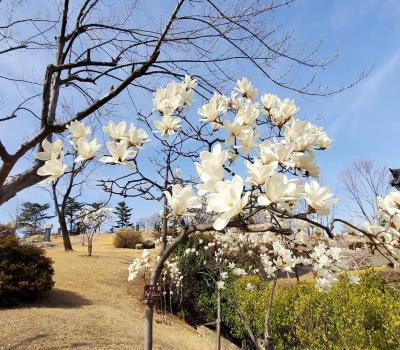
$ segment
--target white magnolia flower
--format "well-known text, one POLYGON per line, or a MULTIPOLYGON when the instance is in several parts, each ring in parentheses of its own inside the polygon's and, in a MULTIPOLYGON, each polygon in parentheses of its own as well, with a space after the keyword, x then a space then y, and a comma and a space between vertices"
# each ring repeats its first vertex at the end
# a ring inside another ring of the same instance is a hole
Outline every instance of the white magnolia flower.
POLYGON ((260 113, 259 104, 255 104, 248 100, 246 100, 246 102, 240 105, 240 106, 236 114, 235 121, 238 123, 242 125, 251 125, 256 121, 259 116, 260 113))
POLYGON ((221 164, 215 163, 211 161, 204 161, 200 164, 195 162, 197 172, 200 179, 202 183, 198 184, 199 195, 202 195, 208 192, 214 192, 216 183, 223 180, 224 170, 221 164))
POLYGON ((99 160, 105 163, 121 164, 125 165, 129 168, 133 168, 135 164, 131 161, 129 161, 130 158, 134 158, 136 156, 137 152, 128 148, 129 144, 126 140, 122 140, 119 142, 112 141, 107 143, 107 148, 111 156, 104 156, 99 160))
POLYGON ((170 82, 166 87, 158 89, 153 93, 153 105, 161 114, 166 115, 172 114, 177 109, 184 104, 182 96, 182 92, 186 90, 184 86, 179 84, 175 82, 170 82))
POLYGON ((228 156, 228 150, 222 150, 221 144, 217 144, 212 147, 212 152, 204 151, 200 152, 200 159, 202 160, 201 164, 195 163, 197 172, 199 176, 202 183, 198 185, 199 193, 200 195, 204 194, 208 192, 214 192, 216 183, 223 179, 224 172, 223 165, 226 160, 228 156))
POLYGON ((181 83, 185 90, 190 90, 194 89, 194 88, 197 84, 197 83, 196 79, 192 79, 190 75, 185 75, 184 79, 185 80, 181 83))
POLYGON ((126 130, 127 126, 125 121, 122 121, 117 124, 112 123, 114 122, 109 121, 108 125, 102 127, 103 132, 113 140, 118 141, 124 138, 126 134, 126 130))
POLYGON ((188 214, 188 209, 201 208, 201 203, 200 198, 193 194, 191 186, 182 187, 181 185, 177 184, 172 186, 172 196, 170 192, 166 191, 164 193, 167 199, 168 203, 171 208, 172 212, 175 216, 180 216, 188 214))
POLYGON ((215 221, 213 226, 215 230, 223 230, 229 222, 230 219, 240 214, 244 206, 247 205, 249 193, 242 197, 243 185, 243 179, 236 174, 231 181, 220 181, 215 185, 216 193, 209 194, 207 201, 207 211, 218 213, 220 214, 215 221))
POLYGON ((316 288, 322 292, 329 292, 329 291, 332 287, 332 285, 336 283, 338 279, 334 278, 318 277, 315 280, 315 284, 316 288))
POLYGON ((228 272, 221 272, 220 275, 221 280, 224 280, 228 278, 228 272))
POLYGON ((260 147, 260 155, 261 159, 264 164, 269 164, 276 161, 281 165, 289 166, 290 167, 294 165, 293 159, 291 159, 291 155, 295 148, 295 145, 292 143, 272 143, 268 140, 264 140, 260 147))
POLYGON ((304 171, 305 175, 317 178, 319 176, 320 170, 319 166, 316 164, 315 157, 315 153, 311 151, 309 151, 305 154, 303 154, 299 156, 295 157, 295 167, 303 171, 304 171))
POLYGON ((91 159, 98 155, 97 152, 101 147, 101 145, 97 144, 97 140, 95 137, 92 141, 88 142, 86 138, 85 139, 84 137, 77 140, 76 147, 79 155, 75 160, 75 162, 78 162, 91 159))
POLYGON ((256 97, 257 93, 257 89, 253 87, 252 83, 248 80, 249 79, 245 77, 237 81, 237 90, 245 97, 250 98, 248 99, 253 99, 256 97))
POLYGON ((246 283, 245 290, 250 291, 251 291, 255 290, 256 287, 254 287, 256 286, 250 283, 246 283))
POLYGON ((82 122, 77 121, 73 121, 65 127, 70 131, 70 133, 72 138, 76 140, 80 138, 88 136, 91 132, 91 128, 88 126, 87 126, 82 122))
POLYGON ((224 120, 223 125, 225 129, 229 134, 225 141, 227 145, 231 145, 234 143, 235 139, 236 138, 243 136, 241 137, 245 137, 247 136, 243 134, 245 133, 252 132, 252 127, 249 125, 243 125, 239 122, 235 120, 236 121, 232 122, 228 120, 224 120))
POLYGON ((242 131, 238 138, 242 148, 241 152, 243 156, 247 156, 257 145, 257 142, 259 138, 259 134, 255 135, 252 129, 248 130, 250 131, 242 131))
POLYGON ((300 194, 302 190, 302 186, 299 185, 299 179, 293 179, 289 180, 285 175, 274 173, 266 182, 264 186, 265 193, 258 197, 258 203, 263 206, 267 206, 271 203, 277 203, 287 201, 292 201, 298 199, 300 194))
POLYGON ((350 284, 355 285, 359 285, 360 283, 360 278, 359 276, 354 274, 352 274, 348 275, 348 276, 350 284))
POLYGON ((143 144, 150 142, 149 136, 145 130, 141 128, 137 128, 132 124, 131 124, 130 129, 127 131, 126 136, 127 140, 128 140, 130 145, 139 149, 142 148, 143 144))
POLYGON ((379 208, 385 211, 389 216, 393 216, 397 214, 400 214, 400 192, 391 192, 384 197, 385 198, 377 197, 377 199, 379 208))
POLYGON ((181 118, 177 117, 174 117, 170 115, 163 115, 160 120, 158 120, 154 121, 154 124, 157 129, 161 132, 162 136, 166 137, 167 138, 177 132, 181 126, 181 118))
POLYGON ((293 100, 286 99, 282 101, 279 101, 271 108, 270 113, 270 117, 272 122, 279 127, 282 127, 286 122, 290 120, 293 116, 299 109, 296 105, 295 105, 293 100))
POLYGON ((218 291, 219 290, 225 289, 225 282, 223 281, 217 281, 216 283, 218 291))
POLYGON ((305 198, 308 204, 314 211, 320 215, 328 215, 330 211, 330 206, 336 203, 337 199, 332 198, 333 194, 329 193, 329 187, 320 186, 316 181, 313 180, 309 183, 305 183, 304 193, 303 197, 305 198))
POLYGON ((191 78, 190 76, 186 75, 184 81, 180 83, 173 81, 169 83, 166 87, 158 89, 153 94, 153 104, 156 110, 158 110, 161 114, 165 115, 169 115, 181 107, 189 107, 192 102, 193 93, 193 89, 196 85, 196 80, 191 78))
POLYGON ((44 165, 37 170, 37 174, 40 176, 46 177, 46 179, 42 181, 44 182, 51 182, 62 176, 67 168, 67 165, 63 165, 62 161, 62 157, 61 159, 57 159, 53 159, 47 160, 44 165))
POLYGON ((228 98, 222 95, 215 93, 214 94, 207 104, 204 105, 198 109, 198 113, 202 116, 205 121, 213 122, 217 119, 219 115, 224 114, 227 112, 228 108, 228 98))
POLYGON ((321 132, 318 136, 318 147, 323 150, 324 149, 331 147, 333 143, 333 140, 327 136, 328 135, 324 132, 321 132))
POLYGON ((276 95, 268 93, 265 93, 261 98, 261 100, 265 109, 268 110, 269 110, 277 104, 281 100, 276 95))
POLYGON ((205 119, 202 119, 210 122, 213 122, 218 118, 219 112, 217 103, 214 101, 215 102, 210 102, 204 105, 198 109, 198 113, 205 119))
POLYGON ((200 152, 200 159, 204 162, 209 162, 215 164, 221 165, 222 166, 226 160, 228 156, 228 150, 222 150, 222 145, 218 143, 213 146, 213 147, 211 152, 205 151, 200 152))
POLYGON ((49 142, 47 139, 43 139, 42 144, 43 151, 39 152, 36 154, 36 158, 44 161, 52 159, 58 159, 61 155, 63 148, 63 142, 62 140, 58 140, 53 143, 49 142))
POLYGON ((284 126, 284 135, 287 142, 295 143, 296 145, 295 150, 304 152, 309 150, 312 148, 320 149, 324 149, 329 148, 333 144, 333 140, 329 138, 323 128, 315 125, 309 122, 304 121, 293 118, 292 117, 291 121, 284 126))
POLYGON ((249 176, 246 180, 249 183, 255 185, 264 185, 268 178, 273 175, 274 171, 276 168, 278 163, 277 162, 273 162, 268 165, 264 165, 260 159, 255 159, 254 163, 248 162, 250 161, 245 161, 245 165, 247 169, 249 176))
POLYGON ((235 267, 234 267, 232 271, 233 274, 237 276, 246 276, 247 274, 245 270, 246 269, 235 267))

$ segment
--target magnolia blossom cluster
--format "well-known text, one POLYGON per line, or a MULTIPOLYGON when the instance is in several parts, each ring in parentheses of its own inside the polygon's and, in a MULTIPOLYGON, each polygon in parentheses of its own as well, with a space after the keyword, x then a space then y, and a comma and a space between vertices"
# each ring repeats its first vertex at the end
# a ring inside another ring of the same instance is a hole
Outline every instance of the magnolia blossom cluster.
MULTIPOLYGON (((332 142, 323 129, 311 123, 294 118, 298 110, 293 101, 287 99, 283 100, 272 94, 266 94, 261 97, 261 102, 256 102, 257 91, 247 79, 243 78, 237 82, 237 86, 229 97, 215 93, 210 100, 198 110, 202 122, 210 122, 216 134, 225 131, 225 144, 215 143, 211 150, 200 152, 199 162, 195 164, 200 181, 197 187, 197 196, 190 187, 175 185, 166 194, 169 206, 173 215, 178 216, 187 215, 205 201, 207 212, 215 215, 214 230, 223 230, 231 220, 242 215, 249 206, 272 207, 294 213, 298 201, 305 200, 311 213, 326 215, 330 213, 330 208, 336 201, 327 187, 321 186, 314 180, 304 183, 300 176, 318 176, 319 169, 315 162, 315 150, 322 150, 331 146, 332 142), (241 157, 248 175, 245 180, 234 169, 241 157), (261 132, 266 129, 271 130, 267 135, 261 132), (225 178, 230 174, 232 178, 225 178)), ((165 96, 165 90, 161 89, 158 94, 165 96)), ((154 105, 159 105, 159 99, 155 99, 154 105)), ((167 89, 171 94, 174 89, 167 89)))
POLYGON ((129 265, 128 270, 128 280, 129 282, 133 282, 136 278, 141 269, 146 269, 150 268, 150 251, 147 249, 143 249, 142 257, 137 258, 129 265))
POLYGON ((76 221, 81 222, 85 228, 89 231, 94 231, 98 229, 101 225, 110 220, 114 217, 114 212, 113 208, 103 207, 99 208, 87 207, 80 210, 76 213, 74 217, 76 221))
POLYGON ((110 155, 103 156, 100 160, 105 163, 118 164, 126 165, 129 169, 134 167, 134 163, 130 160, 136 157, 138 150, 142 149, 144 144, 150 142, 148 135, 144 129, 138 128, 133 124, 131 124, 128 130, 125 121, 121 121, 120 123, 116 124, 109 122, 108 125, 103 127, 103 132, 112 140, 107 143, 107 149, 110 155))
POLYGON ((153 95, 153 101, 154 109, 160 113, 161 119, 155 121, 154 125, 163 137, 167 138, 175 133, 180 129, 182 120, 179 116, 179 112, 184 108, 188 109, 192 105, 193 90, 196 85, 196 80, 187 75, 186 75, 183 82, 179 83, 172 81, 166 87, 156 90, 153 95))
POLYGON ((37 173, 41 176, 46 177, 45 181, 50 182, 62 176, 67 168, 67 165, 63 163, 64 154, 63 149, 63 144, 62 140, 58 140, 53 143, 45 139, 42 143, 42 147, 43 151, 37 152, 36 158, 45 162, 43 166, 38 169, 37 173))
POLYGON ((342 249, 338 247, 328 247, 325 243, 321 243, 315 247, 313 252, 311 255, 313 262, 313 270, 316 276, 315 281, 317 287, 321 290, 325 291, 330 289, 332 285, 336 283, 337 281, 336 273, 344 269, 345 267, 343 263, 342 254, 342 249))
POLYGON ((171 285, 173 282, 178 290, 182 285, 182 281, 184 277, 181 272, 178 265, 179 265, 179 261, 178 257, 174 257, 171 259, 166 261, 165 266, 163 272, 163 280, 165 281, 168 276, 171 285))
MULTIPOLYGON (((328 187, 322 186, 315 180, 305 180, 309 177, 318 178, 319 168, 316 162, 316 152, 331 147, 332 141, 321 127, 295 117, 299 109, 292 100, 280 98, 270 93, 263 94, 258 103, 256 99, 258 91, 247 78, 242 78, 229 96, 215 93, 208 102, 199 108, 200 122, 209 124, 217 140, 225 139, 224 143, 212 141, 210 149, 200 152, 199 159, 195 164, 199 182, 195 192, 191 186, 174 185, 165 193, 171 215, 178 216, 190 215, 204 203, 205 209, 213 218, 213 228, 218 231, 225 230, 225 235, 230 242, 223 242, 215 252, 216 261, 226 254, 232 254, 242 249, 243 245, 240 240, 226 233, 227 226, 234 226, 255 211, 264 211, 267 219, 272 221, 271 213, 280 218, 278 225, 282 228, 286 227, 294 233, 283 241, 279 234, 264 233, 264 242, 260 245, 260 234, 254 236, 254 242, 248 248, 248 254, 259 254, 261 259, 261 267, 271 277, 280 271, 293 272, 296 266, 314 266, 320 289, 325 289, 334 278, 329 272, 336 272, 337 268, 320 268, 321 264, 315 261, 319 256, 314 253, 314 248, 318 243, 318 229, 309 225, 306 230, 298 229, 299 224, 285 221, 289 216, 329 215, 331 206, 337 203, 328 187), (241 163, 245 166, 247 177, 242 176, 241 163)), ((174 89, 161 89, 156 95, 165 96, 167 90, 172 93, 174 89)), ((330 263, 338 265, 339 260, 331 258, 330 263)), ((156 97, 153 104, 158 107, 160 100, 156 97)), ((219 287, 223 289, 224 281, 221 277, 219 287)), ((169 129, 169 135, 178 131, 169 129)), ((187 254, 196 253, 188 248, 187 254)))
MULTIPOLYGON (((99 152, 103 145, 97 143, 97 138, 91 138, 92 131, 90 127, 79 121, 73 121, 65 127, 69 132, 70 143, 72 148, 71 154, 75 155, 75 162, 87 162, 97 157, 100 161, 105 163, 125 165, 129 168, 135 167, 132 160, 136 157, 138 150, 142 149, 144 144, 150 141, 148 135, 144 129, 138 128, 131 124, 128 130, 125 121, 115 124, 110 121, 107 126, 103 127, 103 132, 110 137, 111 141, 107 142, 107 149, 109 154, 104 155, 99 152)), ((41 176, 45 177, 44 182, 51 182, 62 176, 69 166, 63 163, 64 153, 63 149, 64 145, 62 140, 58 140, 53 143, 45 139, 42 143, 42 151, 38 152, 36 156, 37 159, 44 161, 44 165, 38 169, 37 173, 41 176)))
POLYGON ((364 241, 369 244, 375 244, 382 247, 384 249, 380 249, 380 254, 384 254, 389 257, 394 257, 397 259, 400 255, 400 192, 391 192, 383 197, 377 197, 377 209, 378 207, 376 223, 365 223, 363 228, 367 233, 367 237, 364 237, 364 241))

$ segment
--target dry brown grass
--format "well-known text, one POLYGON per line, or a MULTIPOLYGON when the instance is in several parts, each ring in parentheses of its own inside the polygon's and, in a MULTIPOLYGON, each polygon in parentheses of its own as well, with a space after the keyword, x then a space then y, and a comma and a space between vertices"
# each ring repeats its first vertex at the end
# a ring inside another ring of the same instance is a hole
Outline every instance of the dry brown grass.
MULTIPOLYGON (((133 297, 126 279, 128 265, 134 257, 140 255, 141 251, 113 248, 111 235, 101 235, 101 238, 95 237, 93 245, 93 257, 86 257, 86 247, 80 246, 80 238, 72 237, 75 252, 65 253, 59 239, 54 240, 56 247, 48 249, 48 254, 54 261, 56 286, 54 290, 48 293, 40 302, 24 307, 0 310, 0 349, 49 349, 143 349, 143 305, 139 300, 141 288, 133 288, 133 297)), ((154 344, 154 349, 208 350, 214 347, 214 339, 200 337, 195 330, 173 316, 171 326, 160 323, 160 316, 156 316, 154 344)))

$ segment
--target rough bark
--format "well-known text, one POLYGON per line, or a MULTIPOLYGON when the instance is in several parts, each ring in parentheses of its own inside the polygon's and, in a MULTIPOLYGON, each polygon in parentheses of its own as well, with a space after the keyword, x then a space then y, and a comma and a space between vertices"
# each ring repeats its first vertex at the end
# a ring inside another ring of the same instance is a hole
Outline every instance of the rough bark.
POLYGON ((58 219, 62 234, 64 249, 66 251, 71 251, 73 250, 65 218, 65 200, 63 200, 61 207, 59 205, 56 190, 56 183, 52 183, 52 195, 58 219))
POLYGON ((59 223, 61 230, 63 240, 64 250, 67 251, 73 251, 73 250, 69 234, 67 226, 65 220, 62 218, 64 217, 59 216, 59 223))
POLYGON ((92 237, 88 236, 88 245, 87 243, 88 251, 88 256, 92 256, 92 237))

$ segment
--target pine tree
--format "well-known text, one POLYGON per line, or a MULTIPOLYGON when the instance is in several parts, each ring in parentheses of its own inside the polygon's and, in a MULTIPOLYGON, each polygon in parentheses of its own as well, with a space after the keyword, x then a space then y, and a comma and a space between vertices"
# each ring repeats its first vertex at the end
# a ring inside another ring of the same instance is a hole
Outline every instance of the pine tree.
POLYGON ((127 227, 131 225, 130 219, 131 217, 131 213, 132 209, 127 206, 125 202, 126 201, 122 201, 117 204, 117 206, 114 212, 118 219, 116 222, 118 224, 114 227, 120 228, 123 227, 127 227))
POLYGON ((37 233, 37 232, 41 225, 43 221, 53 217, 54 216, 48 215, 46 213, 50 206, 48 203, 43 204, 30 202, 24 202, 22 206, 21 212, 18 219, 19 226, 25 226, 29 227, 33 234, 37 233))

